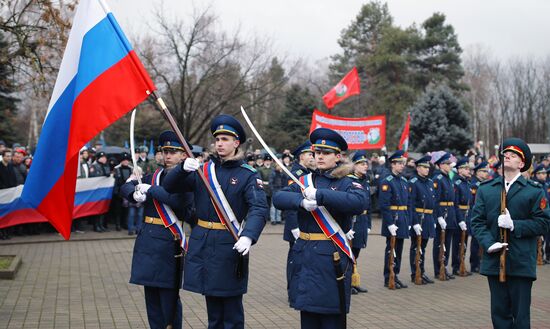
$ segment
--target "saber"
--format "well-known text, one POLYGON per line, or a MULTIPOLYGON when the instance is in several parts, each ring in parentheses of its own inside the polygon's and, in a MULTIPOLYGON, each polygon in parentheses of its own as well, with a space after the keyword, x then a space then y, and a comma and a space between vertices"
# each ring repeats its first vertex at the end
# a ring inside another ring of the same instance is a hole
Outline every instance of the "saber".
POLYGON ((131 153, 133 168, 133 172, 137 179, 139 184, 141 184, 142 183, 141 176, 137 169, 137 164, 135 151, 134 134, 135 117, 136 113, 136 109, 134 108, 131 115, 130 126, 130 145, 131 153))
POLYGON ((281 162, 271 150, 260 135, 254 126, 243 107, 241 105, 241 112, 246 121, 254 134, 260 143, 272 158, 287 175, 297 184, 302 188, 300 189, 305 189, 305 186, 301 183, 299 179, 294 176, 291 171, 287 169, 285 165, 281 162))

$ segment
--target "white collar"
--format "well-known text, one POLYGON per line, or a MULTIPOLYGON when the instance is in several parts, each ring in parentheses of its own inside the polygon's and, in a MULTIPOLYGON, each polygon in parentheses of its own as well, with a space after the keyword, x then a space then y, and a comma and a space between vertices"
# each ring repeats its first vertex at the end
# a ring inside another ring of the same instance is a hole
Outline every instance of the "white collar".
POLYGON ((519 173, 509 182, 505 181, 505 186, 506 192, 508 192, 513 183, 521 176, 521 172, 519 173))

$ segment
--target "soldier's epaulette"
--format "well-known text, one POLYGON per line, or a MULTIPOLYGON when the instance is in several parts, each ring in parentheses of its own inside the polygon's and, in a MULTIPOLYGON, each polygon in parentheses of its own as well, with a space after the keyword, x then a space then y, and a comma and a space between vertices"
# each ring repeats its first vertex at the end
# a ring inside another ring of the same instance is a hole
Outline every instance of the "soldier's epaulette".
POLYGON ((301 176, 303 174, 303 170, 302 169, 298 169, 294 174, 297 176, 301 176))
POLYGON ((412 179, 411 177, 410 183, 414 183, 418 180, 417 177, 413 177, 412 179))
POLYGON ((456 179, 455 181, 455 185, 457 185, 457 186, 461 184, 462 182, 462 180, 460 179, 456 179))
POLYGON ((405 177, 401 176, 401 178, 404 182, 408 182, 408 181, 405 177))
POLYGON ((443 175, 442 174, 438 174, 435 178, 437 180, 438 180, 442 179, 443 175))
POLYGON ((241 167, 245 168, 251 171, 252 172, 256 173, 258 171, 255 168, 245 163, 241 164, 241 167))
POLYGON ((389 181, 393 180, 393 176, 392 175, 388 175, 385 179, 385 180, 389 181))
POLYGON ((478 181, 477 181, 475 185, 478 187, 480 186, 482 182, 478 181))

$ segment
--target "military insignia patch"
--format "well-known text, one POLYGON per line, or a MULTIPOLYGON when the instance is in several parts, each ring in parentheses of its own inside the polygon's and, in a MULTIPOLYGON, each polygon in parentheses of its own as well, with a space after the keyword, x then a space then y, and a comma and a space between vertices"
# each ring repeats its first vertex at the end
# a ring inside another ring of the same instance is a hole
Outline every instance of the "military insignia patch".
POLYGON ((294 183, 296 183, 292 180, 288 180, 288 183, 286 184, 290 185, 294 183))
POLYGON ((238 179, 236 177, 232 177, 230 180, 230 184, 232 185, 236 185, 238 183, 238 179))
POLYGON ((436 182, 434 182, 433 185, 436 190, 438 187, 438 183, 436 182))
POLYGON ((263 189, 263 183, 261 179, 256 179, 257 185, 258 187, 263 189))
POLYGON ((360 184, 356 182, 352 182, 352 185, 357 188, 362 189, 363 189, 363 186, 360 184))
POLYGON ((547 205, 547 201, 545 197, 544 196, 541 200, 540 204, 540 208, 542 209, 546 209, 547 205))
POLYGON ((382 191, 384 191, 384 192, 389 190, 389 186, 385 184, 383 184, 382 187, 382 191))
POLYGON ((335 191, 337 188, 333 186, 329 187, 331 188, 331 190, 335 191))
POLYGON ((296 175, 299 176, 301 176, 303 173, 304 172, 300 169, 296 171, 296 175))

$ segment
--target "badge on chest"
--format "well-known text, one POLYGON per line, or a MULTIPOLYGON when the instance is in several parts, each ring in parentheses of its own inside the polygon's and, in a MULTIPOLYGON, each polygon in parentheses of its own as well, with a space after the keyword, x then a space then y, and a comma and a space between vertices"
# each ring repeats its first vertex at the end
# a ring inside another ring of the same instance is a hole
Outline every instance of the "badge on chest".
POLYGON ((236 185, 238 183, 238 179, 236 177, 232 177, 231 179, 230 177, 230 184, 232 185, 236 185))

